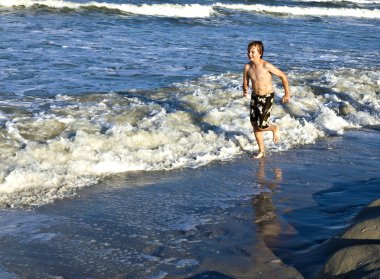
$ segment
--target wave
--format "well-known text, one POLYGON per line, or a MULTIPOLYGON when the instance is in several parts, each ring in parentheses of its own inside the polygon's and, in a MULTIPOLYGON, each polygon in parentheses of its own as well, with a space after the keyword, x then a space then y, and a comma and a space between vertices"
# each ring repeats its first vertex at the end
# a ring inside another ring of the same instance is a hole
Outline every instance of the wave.
POLYGON ((312 2, 329 3, 337 3, 341 4, 342 2, 345 3, 363 4, 379 4, 379 1, 377 0, 346 0, 342 1, 330 0, 296 0, 296 2, 312 2))
POLYGON ((357 9, 349 8, 334 8, 312 7, 300 7, 278 6, 270 6, 258 4, 254 5, 236 4, 215 4, 218 6, 224 8, 243 11, 252 12, 264 13, 285 15, 298 16, 328 17, 344 17, 365 18, 376 19, 380 18, 380 10, 357 9))
POLYGON ((83 3, 55 0, 38 1, 30 0, 0 0, 0 6, 9 8, 22 6, 29 8, 39 5, 47 6, 47 7, 59 9, 65 8, 72 9, 79 9, 96 7, 111 10, 116 10, 127 13, 138 15, 171 17, 192 18, 201 18, 210 17, 213 12, 213 6, 208 6, 196 4, 188 4, 184 5, 176 4, 144 4, 140 5, 128 4, 119 4, 100 2, 92 2, 83 3))
POLYGON ((228 4, 216 3, 211 5, 191 4, 182 5, 180 4, 144 4, 140 5, 126 4, 119 4, 100 2, 92 2, 82 3, 66 1, 52 0, 0 0, 0 7, 10 8, 17 7, 23 7, 30 8, 38 6, 46 6, 52 8, 61 9, 65 8, 74 9, 81 9, 94 7, 104 9, 115 10, 136 15, 187 18, 207 18, 217 14, 220 8, 226 9, 259 13, 264 13, 297 16, 312 16, 316 17, 320 16, 343 17, 366 18, 376 19, 380 18, 380 10, 345 8, 302 7, 276 6, 272 6, 257 4, 248 5, 246 4, 228 4))
MULTIPOLYGON (((216 76, 205 76, 201 79, 175 84, 170 88, 149 92, 130 92, 74 96, 60 95, 50 100, 34 99, 35 104, 28 106, 21 100, 12 103, 8 100, 0 101, 0 105, 9 108, 0 117, 0 205, 15 207, 47 204, 55 200, 75 195, 77 189, 97 183, 102 178, 111 174, 135 171, 161 171, 182 168, 196 168, 217 160, 230 160, 246 152, 254 152, 257 148, 248 116, 249 99, 242 98, 241 85, 241 74, 228 74, 216 76), (37 105, 51 108, 44 112, 27 111, 37 105)), ((380 96, 378 92, 380 70, 354 70, 343 69, 307 73, 289 72, 293 97, 288 105, 280 105, 282 88, 276 83, 276 104, 272 120, 281 126, 281 144, 273 144, 270 133, 264 134, 268 150, 272 152, 284 151, 300 145, 311 144, 321 137, 343 133, 345 129, 380 124, 380 96)))

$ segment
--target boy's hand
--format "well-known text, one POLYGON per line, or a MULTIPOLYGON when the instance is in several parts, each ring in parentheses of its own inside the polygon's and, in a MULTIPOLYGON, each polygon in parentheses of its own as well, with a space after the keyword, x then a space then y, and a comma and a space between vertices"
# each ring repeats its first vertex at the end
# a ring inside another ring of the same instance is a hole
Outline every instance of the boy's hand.
POLYGON ((282 99, 282 103, 286 103, 289 102, 290 98, 290 96, 289 95, 285 95, 282 99))

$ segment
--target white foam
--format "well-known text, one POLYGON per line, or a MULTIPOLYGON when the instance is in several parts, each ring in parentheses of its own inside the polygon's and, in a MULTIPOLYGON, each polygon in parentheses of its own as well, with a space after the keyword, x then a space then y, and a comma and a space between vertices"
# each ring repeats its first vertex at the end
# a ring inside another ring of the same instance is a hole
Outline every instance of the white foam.
MULTIPOLYGON (((344 0, 344 2, 348 3, 365 4, 379 4, 379 1, 377 0, 344 0)), ((312 2, 329 3, 334 3, 341 4, 342 2, 343 1, 331 0, 296 0, 296 2, 312 2)))
POLYGON ((323 130, 329 133, 330 134, 343 134, 344 129, 350 127, 349 123, 341 117, 337 116, 337 114, 332 110, 326 107, 322 106, 321 105, 320 110, 320 111, 318 115, 315 120, 315 122, 319 129, 323 130))
POLYGON ((375 19, 380 18, 380 10, 376 9, 373 10, 367 9, 336 8, 312 7, 300 7, 278 6, 271 6, 259 4, 245 5, 247 4, 223 4, 219 3, 215 5, 217 6, 234 10, 238 10, 252 12, 277 14, 297 16, 311 16, 318 17, 322 16, 331 17, 347 17, 368 18, 375 19))
MULTIPOLYGON (((9 206, 40 205, 74 195, 76 189, 94 184, 108 174, 133 171, 171 170, 181 168, 196 168, 217 160, 231 160, 243 152, 254 152, 257 148, 248 116, 249 99, 241 97, 241 74, 224 74, 217 76, 205 76, 200 79, 173 85, 173 94, 164 95, 159 91, 149 93, 150 102, 143 98, 123 96, 118 94, 75 96, 57 96, 55 105, 43 115, 12 117, 4 115, 5 125, 0 131, 0 150, 0 204, 9 206)), ((281 126, 281 144, 273 144, 271 132, 264 134, 267 150, 273 152, 290 149, 300 145, 309 144, 326 135, 342 134, 346 128, 359 127, 365 125, 378 125, 380 121, 380 98, 378 94, 378 83, 380 71, 343 69, 338 70, 307 72, 289 72, 292 94, 291 102, 286 105, 280 104, 283 89, 275 79, 276 104, 272 113, 272 120, 281 126)), ((44 101, 36 98, 36 102, 44 101)))
POLYGON ((15 6, 23 6, 29 8, 35 5, 44 5, 53 8, 61 9, 63 8, 78 9, 90 7, 104 8, 139 15, 171 17, 194 18, 199 18, 210 17, 213 12, 212 6, 208 6, 196 4, 187 4, 183 5, 177 4, 144 4, 140 5, 126 4, 119 4, 93 1, 84 3, 73 2, 69 1, 51 0, 0 0, 0 6, 11 8, 15 6))
POLYGON ((380 9, 335 8, 313 7, 272 6, 259 4, 230 4, 216 3, 208 5, 194 4, 171 4, 167 3, 159 4, 143 4, 139 5, 129 4, 121 4, 101 2, 92 1, 83 3, 59 0, 0 0, 0 7, 10 8, 22 6, 28 8, 38 5, 43 5, 52 8, 60 9, 64 8, 75 9, 80 9, 92 7, 119 11, 137 15, 169 17, 188 18, 207 18, 218 13, 218 8, 222 8, 232 10, 286 15, 297 16, 311 16, 316 17, 321 16, 365 18, 375 19, 380 18, 380 9))
POLYGON ((196 216, 188 216, 186 217, 185 217, 170 226, 171 229, 182 231, 188 231, 197 229, 197 226, 208 224, 206 223, 211 220, 206 219, 200 219, 196 216))
POLYGON ((200 263, 197 260, 193 259, 181 259, 183 260, 179 260, 176 264, 176 268, 184 268, 186 267, 198 265, 200 263))

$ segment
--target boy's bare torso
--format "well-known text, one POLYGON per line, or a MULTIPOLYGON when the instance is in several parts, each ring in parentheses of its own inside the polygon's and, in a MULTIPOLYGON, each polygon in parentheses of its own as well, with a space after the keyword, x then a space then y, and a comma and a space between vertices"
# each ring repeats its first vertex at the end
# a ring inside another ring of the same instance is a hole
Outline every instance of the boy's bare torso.
POLYGON ((266 61, 263 60, 259 62, 261 63, 255 63, 251 62, 246 65, 249 67, 247 74, 252 83, 252 94, 260 95, 264 95, 269 94, 274 92, 272 82, 272 76, 270 72, 266 68, 266 61))

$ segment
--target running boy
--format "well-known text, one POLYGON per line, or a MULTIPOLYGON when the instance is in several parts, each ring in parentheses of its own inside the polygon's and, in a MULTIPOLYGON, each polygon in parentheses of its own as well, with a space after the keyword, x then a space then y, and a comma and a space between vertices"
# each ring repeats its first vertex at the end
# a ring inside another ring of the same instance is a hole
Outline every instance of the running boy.
POLYGON ((259 148, 259 153, 253 158, 260 158, 265 156, 265 150, 263 134, 264 131, 272 131, 273 135, 273 139, 276 144, 279 140, 279 126, 269 123, 270 114, 274 101, 274 93, 272 81, 272 74, 280 78, 285 92, 282 102, 285 103, 289 101, 290 97, 289 83, 286 74, 268 62, 262 59, 264 52, 264 47, 262 41, 253 41, 248 44, 247 55, 250 62, 245 65, 243 77, 243 87, 244 97, 248 96, 249 84, 250 80, 252 84, 252 92, 250 106, 250 121, 253 127, 253 131, 259 148))

